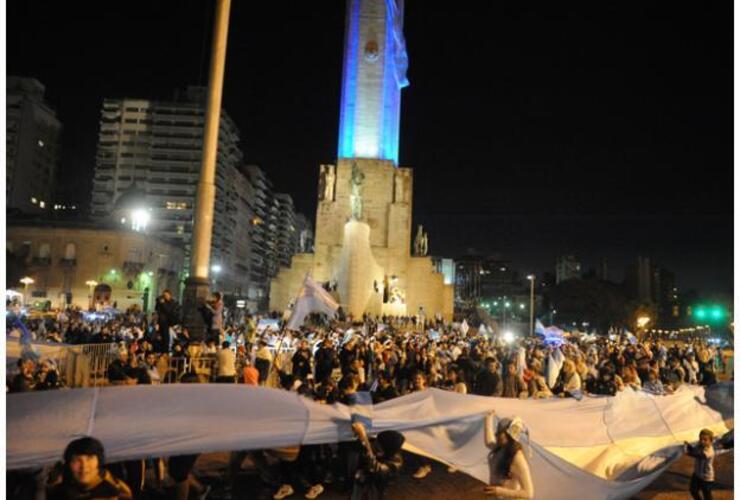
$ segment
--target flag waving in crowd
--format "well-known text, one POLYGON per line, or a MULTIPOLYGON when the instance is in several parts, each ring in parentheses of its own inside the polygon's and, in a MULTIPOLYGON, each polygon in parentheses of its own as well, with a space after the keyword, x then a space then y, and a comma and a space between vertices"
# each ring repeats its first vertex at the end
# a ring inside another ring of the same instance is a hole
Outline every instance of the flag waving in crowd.
POLYGON ((302 285, 286 327, 287 329, 298 330, 308 315, 312 313, 324 313, 330 317, 334 316, 339 306, 332 296, 322 287, 317 283, 307 274, 302 285))

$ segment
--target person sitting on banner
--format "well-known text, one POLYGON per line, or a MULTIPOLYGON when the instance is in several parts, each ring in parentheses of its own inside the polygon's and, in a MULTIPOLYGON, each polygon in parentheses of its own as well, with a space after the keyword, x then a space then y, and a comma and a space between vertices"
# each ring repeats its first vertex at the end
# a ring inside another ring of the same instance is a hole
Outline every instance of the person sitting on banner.
POLYGON ((132 499, 132 493, 126 484, 115 477, 104 468, 105 463, 104 448, 100 441, 91 437, 83 437, 70 442, 64 452, 64 461, 61 475, 55 478, 48 487, 46 494, 47 500, 92 499, 132 499))
POLYGON ((531 478, 530 469, 521 444, 522 439, 525 432, 523 422, 518 417, 513 419, 501 419, 494 434, 494 413, 490 412, 485 418, 484 425, 486 445, 492 450, 490 456, 490 485, 485 487, 484 492, 497 498, 519 498, 530 499, 534 498, 534 486, 531 478))
POLYGON ((403 465, 403 460, 401 454, 401 449, 405 440, 402 434, 396 431, 384 431, 379 433, 375 442, 376 446, 369 440, 365 426, 359 422, 352 423, 352 429, 361 444, 362 452, 361 464, 356 474, 351 500, 368 500, 383 499, 390 480, 398 476, 403 465))

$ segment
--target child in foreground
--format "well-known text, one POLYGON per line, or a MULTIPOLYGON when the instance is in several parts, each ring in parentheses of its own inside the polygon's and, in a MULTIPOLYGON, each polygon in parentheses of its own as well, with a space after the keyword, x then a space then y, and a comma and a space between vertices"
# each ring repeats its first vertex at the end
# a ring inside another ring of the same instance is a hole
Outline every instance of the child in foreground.
POLYGON ((699 435, 699 443, 695 446, 691 446, 688 442, 684 442, 685 453, 694 458, 695 464, 690 484, 690 493, 695 500, 712 500, 712 495, 711 491, 714 484, 714 469, 713 464, 715 453, 713 446, 713 433, 708 429, 702 429, 699 435))

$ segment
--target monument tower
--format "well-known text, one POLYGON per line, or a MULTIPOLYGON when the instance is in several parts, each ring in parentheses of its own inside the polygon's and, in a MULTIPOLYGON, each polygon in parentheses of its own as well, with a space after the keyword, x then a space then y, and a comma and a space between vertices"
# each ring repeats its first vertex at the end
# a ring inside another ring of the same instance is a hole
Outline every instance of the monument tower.
POLYGON ((414 315, 422 309, 428 318, 438 313, 448 319, 452 317, 454 293, 452 285, 445 285, 441 274, 436 272, 429 256, 411 254, 413 170, 398 166, 401 89, 408 85, 406 74, 408 61, 403 34, 403 0, 347 0, 339 138, 337 165, 320 165, 319 193, 314 253, 294 255, 290 268, 283 268, 272 282, 270 293, 270 309, 283 310, 297 293, 307 272, 317 281, 328 283, 345 311, 358 318, 363 314, 414 315))

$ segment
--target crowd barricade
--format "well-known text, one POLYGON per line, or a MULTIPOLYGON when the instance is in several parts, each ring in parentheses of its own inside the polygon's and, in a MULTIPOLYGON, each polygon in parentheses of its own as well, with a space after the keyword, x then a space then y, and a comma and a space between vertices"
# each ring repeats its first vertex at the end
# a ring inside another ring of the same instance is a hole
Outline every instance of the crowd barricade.
POLYGON ((183 374, 193 371, 200 376, 206 381, 213 381, 217 373, 218 361, 216 357, 211 355, 194 357, 170 357, 167 364, 167 373, 162 377, 163 383, 179 383, 183 374))
POLYGON ((107 371, 109 366, 118 356, 118 346, 114 343, 106 344, 84 344, 74 345, 64 350, 64 364, 60 366, 60 371, 65 378, 67 387, 97 387, 107 384, 107 371))

